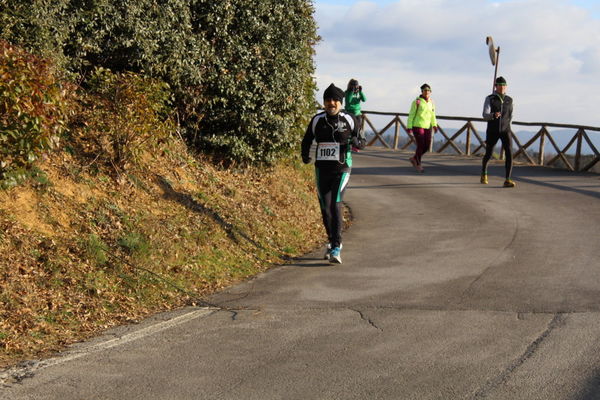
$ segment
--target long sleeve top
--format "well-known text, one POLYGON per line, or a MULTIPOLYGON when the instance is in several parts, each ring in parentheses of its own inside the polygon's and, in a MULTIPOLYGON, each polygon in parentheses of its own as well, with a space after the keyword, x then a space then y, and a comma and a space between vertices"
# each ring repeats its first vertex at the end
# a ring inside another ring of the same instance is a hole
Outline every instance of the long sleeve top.
POLYGON ((360 148, 364 147, 364 143, 359 140, 359 130, 354 118, 349 114, 341 110, 337 115, 331 116, 325 112, 321 112, 315 115, 308 125, 301 146, 301 152, 303 160, 315 159, 315 167, 322 170, 343 172, 350 171, 352 164, 351 144, 360 148), (311 154, 311 145, 316 141, 316 149, 315 154, 311 154))
POLYGON ((511 131, 511 125, 513 110, 513 102, 512 98, 506 95, 502 96, 495 92, 485 98, 482 115, 484 119, 488 121, 486 133, 496 133, 500 132, 505 133, 511 131), (500 119, 496 119, 493 115, 497 112, 501 113, 500 119))
POLYGON ((356 116, 361 115, 361 102, 365 102, 367 100, 364 92, 360 91, 356 93, 351 90, 345 90, 345 109, 347 112, 356 116))
POLYGON ((421 96, 412 101, 407 122, 407 128, 411 129, 414 127, 429 129, 437 125, 435 111, 435 107, 432 99, 427 100, 421 96))

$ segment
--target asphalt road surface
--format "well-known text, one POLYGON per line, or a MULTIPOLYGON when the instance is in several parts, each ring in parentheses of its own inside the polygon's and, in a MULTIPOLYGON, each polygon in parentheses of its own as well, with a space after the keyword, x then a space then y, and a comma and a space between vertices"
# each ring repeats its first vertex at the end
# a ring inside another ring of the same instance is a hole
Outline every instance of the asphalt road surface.
POLYGON ((189 308, 155 316, 140 324, 119 328, 95 340, 75 346, 56 358, 29 363, 1 374, 0 398, 5 399, 361 399, 600 399, 600 176, 516 165, 513 173, 517 188, 502 188, 503 164, 490 163, 490 185, 479 184, 480 159, 427 154, 424 158, 425 174, 417 174, 410 165, 407 153, 368 149, 355 156, 355 166, 345 198, 355 220, 344 236, 343 265, 330 265, 322 260, 322 248, 208 299, 217 307, 189 308))

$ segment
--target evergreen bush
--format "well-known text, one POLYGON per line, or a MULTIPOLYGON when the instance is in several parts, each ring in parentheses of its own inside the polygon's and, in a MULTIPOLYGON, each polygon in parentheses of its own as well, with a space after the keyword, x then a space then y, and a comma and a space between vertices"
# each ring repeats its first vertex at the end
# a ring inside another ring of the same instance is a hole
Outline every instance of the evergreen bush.
POLYGON ((289 154, 297 146, 307 121, 314 109, 313 46, 318 39, 311 0, 264 0, 259 2, 248 0, 173 0, 166 2, 155 0, 0 0, 0 37, 25 46, 29 50, 46 54, 52 53, 59 64, 85 78, 98 66, 117 72, 139 72, 169 83, 174 95, 181 125, 187 138, 198 150, 211 152, 226 160, 239 163, 270 163, 289 154))

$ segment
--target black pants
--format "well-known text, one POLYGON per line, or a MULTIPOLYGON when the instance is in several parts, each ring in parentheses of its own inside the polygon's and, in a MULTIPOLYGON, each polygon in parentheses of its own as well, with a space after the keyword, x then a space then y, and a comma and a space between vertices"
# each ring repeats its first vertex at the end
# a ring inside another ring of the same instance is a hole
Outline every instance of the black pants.
POLYGON ((350 172, 331 172, 315 168, 317 189, 324 226, 330 243, 332 248, 340 247, 342 240, 343 218, 343 212, 342 201, 344 192, 350 177, 350 172))
POLYGON ((513 163, 512 156, 512 140, 510 132, 486 132, 486 152, 483 158, 482 173, 487 173, 487 165, 493 153, 494 148, 499 140, 501 141, 502 147, 505 153, 505 171, 506 179, 509 179, 511 176, 513 163))

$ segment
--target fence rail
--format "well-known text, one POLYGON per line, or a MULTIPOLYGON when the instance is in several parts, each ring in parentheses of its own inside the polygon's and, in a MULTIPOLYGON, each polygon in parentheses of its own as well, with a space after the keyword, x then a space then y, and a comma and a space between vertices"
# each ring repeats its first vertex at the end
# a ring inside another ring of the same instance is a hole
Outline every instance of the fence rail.
MULTIPOLYGON (((533 165, 556 166, 566 168, 571 171, 588 171, 600 161, 600 153, 596 148, 588 135, 588 131, 600 132, 600 127, 596 127, 568 124, 561 124, 541 122, 523 122, 513 121, 512 125, 527 126, 540 126, 539 130, 528 140, 523 145, 515 133, 511 130, 511 134, 516 150, 513 154, 514 159, 520 158, 533 165), (547 128, 560 128, 576 130, 566 146, 561 149, 547 128), (582 155, 582 148, 584 140, 594 154, 588 155, 582 155), (555 154, 546 154, 547 140, 555 151, 555 154), (575 145, 575 155, 566 154, 575 145)), ((459 155, 482 155, 485 151, 485 141, 474 126, 474 122, 487 122, 482 118, 474 118, 455 116, 437 116, 439 132, 444 140, 440 147, 434 151, 440 153, 450 148, 459 155), (439 122, 444 121, 465 121, 464 125, 450 136, 446 132, 439 122), (464 137, 464 147, 457 142, 464 137)), ((369 111, 362 111, 361 126, 363 130, 367 124, 375 134, 366 145, 371 146, 378 142, 387 148, 398 150, 401 137, 405 134, 407 141, 399 148, 403 150, 415 142, 414 138, 408 131, 405 123, 400 117, 408 117, 407 113, 400 113, 369 111), (369 116, 390 116, 393 118, 381 129, 377 129, 369 116), (393 125, 394 129, 393 139, 391 144, 387 142, 384 136, 393 125)), ((433 151, 433 142, 429 151, 433 151)), ((502 151, 499 157, 503 158, 502 151)))

